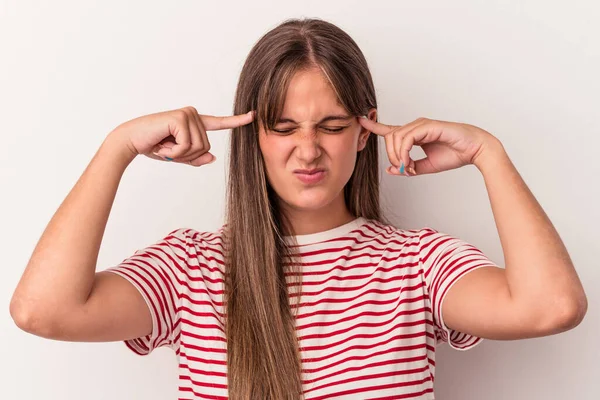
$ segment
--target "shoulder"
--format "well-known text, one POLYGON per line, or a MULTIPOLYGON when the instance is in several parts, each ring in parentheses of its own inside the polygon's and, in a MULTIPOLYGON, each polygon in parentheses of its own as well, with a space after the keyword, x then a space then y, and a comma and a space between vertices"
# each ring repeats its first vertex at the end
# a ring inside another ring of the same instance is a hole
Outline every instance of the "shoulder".
POLYGON ((209 240, 209 241, 222 238, 225 227, 225 225, 217 229, 213 230, 198 230, 194 228, 186 227, 182 227, 172 230, 166 235, 169 236, 181 239, 187 239, 191 240, 200 241, 209 240))
POLYGON ((223 236, 224 225, 223 227, 213 230, 199 230, 188 227, 181 227, 168 232, 161 240, 162 243, 170 247, 175 248, 193 247, 199 249, 206 249, 211 250, 214 248, 223 248, 223 236))
POLYGON ((369 219, 364 225, 360 227, 360 235, 364 236, 363 240, 372 241, 380 245, 384 245, 388 248, 392 248, 415 255, 419 254, 421 259, 427 259, 430 255, 443 253, 457 249, 475 248, 458 237, 427 225, 425 226, 410 228, 401 228, 389 223, 369 219))
POLYGON ((199 230, 188 227, 183 227, 170 231, 165 238, 168 242, 168 252, 173 263, 177 265, 182 279, 189 282, 193 287, 194 283, 204 285, 204 277, 218 279, 222 277, 223 271, 222 267, 225 261, 225 249, 224 242, 223 227, 213 230, 199 230))
POLYGON ((366 234, 367 234, 374 240, 385 241, 400 242, 406 245, 412 245, 426 243, 444 237, 449 236, 429 226, 413 228, 401 228, 390 223, 371 219, 367 219, 364 225, 361 226, 361 230, 366 234))

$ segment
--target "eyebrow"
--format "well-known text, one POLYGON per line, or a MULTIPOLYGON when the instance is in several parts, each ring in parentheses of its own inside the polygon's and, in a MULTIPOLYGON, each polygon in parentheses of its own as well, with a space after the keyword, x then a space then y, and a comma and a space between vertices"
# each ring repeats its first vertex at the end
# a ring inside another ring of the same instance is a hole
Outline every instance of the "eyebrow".
MULTIPOLYGON (((319 121, 318 124, 334 120, 348 120, 352 118, 353 118, 353 116, 347 115, 329 115, 331 116, 327 116, 319 121)), ((288 118, 281 118, 275 123, 277 124, 290 122, 296 124, 298 123, 292 119, 288 118)))

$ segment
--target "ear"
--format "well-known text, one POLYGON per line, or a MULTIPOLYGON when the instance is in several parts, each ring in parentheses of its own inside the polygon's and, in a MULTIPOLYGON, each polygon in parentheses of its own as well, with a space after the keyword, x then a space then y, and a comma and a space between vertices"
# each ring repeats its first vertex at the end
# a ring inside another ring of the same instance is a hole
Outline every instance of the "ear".
MULTIPOLYGON (((359 134, 357 152, 362 151, 365 147, 368 139, 371 132, 369 131, 365 128, 360 125, 361 129, 359 134)), ((373 108, 368 111, 367 118, 368 118, 374 121, 377 121, 377 109, 373 108)))

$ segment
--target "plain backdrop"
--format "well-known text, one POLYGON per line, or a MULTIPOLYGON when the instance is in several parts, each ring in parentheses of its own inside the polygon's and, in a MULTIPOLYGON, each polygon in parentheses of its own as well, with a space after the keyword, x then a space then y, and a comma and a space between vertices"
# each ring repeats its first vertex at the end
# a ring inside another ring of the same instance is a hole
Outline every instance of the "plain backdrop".
MULTIPOLYGON (((329 20, 348 32, 362 48, 373 74, 379 102, 380 122, 403 125, 419 117, 469 123, 486 129, 501 140, 513 162, 562 236, 586 289, 590 308, 583 323, 568 333, 543 338, 508 342, 486 341, 469 352, 454 351, 445 345, 437 348, 436 397, 445 400, 484 399, 600 399, 599 341, 600 265, 598 258, 600 189, 599 138, 600 5, 592 1, 354 1, 260 1, 245 2, 171 1, 57 1, 53 2, 2 0, 0 4, 0 176, 1 180, 0 269, 0 399, 171 399, 176 397, 177 361, 171 350, 160 349, 148 357, 135 356, 121 343, 66 343, 39 338, 17 329, 9 315, 10 297, 45 226, 81 174, 108 133, 121 123, 137 116, 192 105, 202 113, 227 116, 232 110, 234 92, 245 57, 261 35, 289 17, 316 17, 329 20)), ((138 157, 124 174, 107 226, 96 270, 111 266, 180 226, 213 231, 223 224, 228 131, 208 133, 218 162, 199 168, 138 157)), ((383 171, 389 162, 381 146, 382 199, 385 212, 399 228, 431 226, 471 242, 502 266, 503 254, 482 177, 474 165, 434 175, 411 178, 389 176, 383 171)), ((418 147, 410 155, 419 159, 423 154, 418 147)))

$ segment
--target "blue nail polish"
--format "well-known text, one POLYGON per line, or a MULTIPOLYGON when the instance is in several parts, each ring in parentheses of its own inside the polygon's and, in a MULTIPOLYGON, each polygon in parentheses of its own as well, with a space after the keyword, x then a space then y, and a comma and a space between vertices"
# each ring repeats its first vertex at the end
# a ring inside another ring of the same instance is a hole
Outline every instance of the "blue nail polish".
POLYGON ((166 157, 165 155, 165 159, 169 161, 172 161, 173 159, 169 157, 166 157))
POLYGON ((404 164, 402 160, 401 165, 400 169, 399 167, 399 172, 402 174, 404 174, 404 164))

